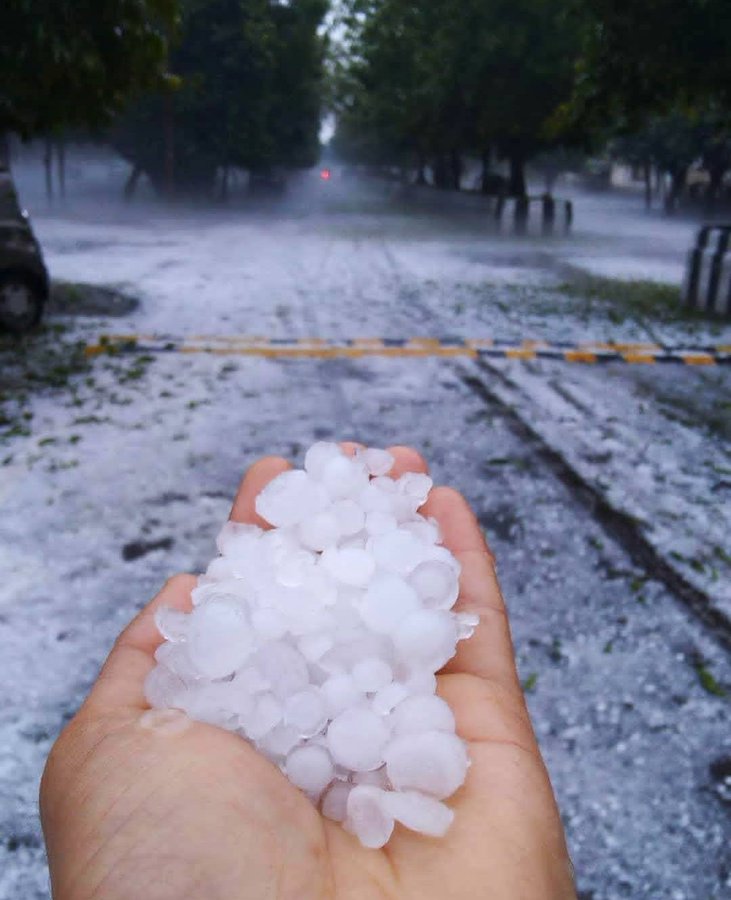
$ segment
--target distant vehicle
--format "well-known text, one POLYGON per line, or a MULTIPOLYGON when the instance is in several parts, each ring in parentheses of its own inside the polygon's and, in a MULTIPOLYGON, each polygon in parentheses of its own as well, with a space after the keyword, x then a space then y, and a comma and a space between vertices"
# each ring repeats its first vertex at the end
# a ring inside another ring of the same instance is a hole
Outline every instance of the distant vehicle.
POLYGON ((39 323, 49 294, 49 278, 40 247, 33 232, 26 212, 20 208, 10 173, 5 169, 0 169, 0 328, 15 333, 21 333, 30 329, 39 323))

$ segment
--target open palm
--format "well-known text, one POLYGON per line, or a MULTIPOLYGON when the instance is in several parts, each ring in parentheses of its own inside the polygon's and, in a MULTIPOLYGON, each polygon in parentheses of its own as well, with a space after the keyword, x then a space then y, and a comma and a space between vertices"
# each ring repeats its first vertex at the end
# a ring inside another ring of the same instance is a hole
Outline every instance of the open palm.
MULTIPOLYGON (((492 560, 475 517, 462 497, 450 488, 436 488, 422 512, 438 519, 446 543, 462 564, 458 607, 480 613, 480 626, 439 676, 439 692, 454 710, 458 733, 468 742, 471 764, 465 784, 450 801, 456 818, 445 839, 429 839, 398 826, 384 850, 367 850, 337 824, 323 818, 277 769, 238 736, 188 719, 181 711, 148 709, 141 689, 160 639, 152 616, 160 604, 189 610, 192 576, 175 576, 120 636, 89 697, 57 741, 48 760, 41 787, 41 809, 55 900, 185 900, 243 900, 329 898, 411 898, 415 900, 491 898, 562 900, 575 896, 562 826, 518 682, 508 623, 492 560)), ((243 480, 230 515, 234 520, 263 524, 254 513, 254 499, 264 485, 289 464, 271 456, 254 465, 243 480)), ((427 469, 419 454, 406 448, 391 448, 397 461, 393 474, 427 469)))

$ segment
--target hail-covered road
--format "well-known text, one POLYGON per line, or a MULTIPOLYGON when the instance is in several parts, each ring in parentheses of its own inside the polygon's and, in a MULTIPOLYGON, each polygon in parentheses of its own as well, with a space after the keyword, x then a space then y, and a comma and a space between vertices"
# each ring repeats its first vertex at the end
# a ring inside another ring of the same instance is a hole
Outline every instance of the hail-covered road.
MULTIPOLYGON (((37 781, 57 730, 77 706, 118 630, 171 572, 204 566, 241 473, 259 455, 277 452, 301 461, 303 449, 316 439, 353 438, 379 446, 409 442, 427 456, 437 481, 458 486, 473 504, 497 555, 529 703, 564 816, 582 898, 699 899, 728 897, 730 878, 731 739, 728 702, 729 554, 728 368, 584 367, 548 362, 479 363, 462 358, 291 359, 141 351, 126 357, 100 356, 63 388, 38 390, 29 398, 30 424, 3 442, 0 472, 0 653, 4 687, 0 715, 0 900, 47 898, 48 891, 37 817, 37 781)), ((477 207, 437 212, 421 197, 404 207, 382 190, 310 184, 288 205, 201 212, 182 206, 171 212, 147 205, 124 210, 101 202, 35 212, 35 222, 56 279, 115 286, 140 303, 128 316, 54 316, 49 322, 67 327, 58 340, 94 342, 102 332, 176 339, 205 335, 286 338, 442 337, 731 343, 729 329, 697 323, 670 323, 564 289, 580 272, 678 279, 693 227, 640 216, 626 199, 579 198, 575 235, 546 241, 494 235, 477 207)))

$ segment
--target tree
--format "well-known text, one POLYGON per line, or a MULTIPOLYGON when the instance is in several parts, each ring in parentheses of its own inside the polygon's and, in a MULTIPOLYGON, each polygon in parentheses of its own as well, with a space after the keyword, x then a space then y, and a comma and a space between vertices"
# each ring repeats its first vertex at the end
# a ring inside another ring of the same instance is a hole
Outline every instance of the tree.
POLYGON ((557 142, 557 133, 551 126, 556 109, 570 97, 577 42, 575 23, 565 15, 561 0, 463 0, 457 12, 451 0, 433 0, 429 4, 395 0, 347 0, 346 58, 340 73, 340 126, 355 148, 360 140, 416 157, 420 170, 429 158, 437 185, 459 186, 460 155, 467 150, 487 158, 494 147, 511 165, 510 190, 517 195, 525 194, 525 163, 532 154, 557 142))
POLYGON ((170 64, 182 84, 172 96, 152 93, 133 106, 112 130, 111 139, 116 149, 132 163, 136 172, 145 172, 158 190, 165 188, 166 146, 165 116, 171 119, 175 135, 175 182, 189 190, 210 191, 219 168, 225 172, 233 166, 260 172, 281 165, 311 165, 317 160, 323 45, 317 31, 327 8, 324 0, 292 0, 287 4, 275 4, 267 0, 183 0, 179 41, 172 48, 170 64))
POLYGON ((176 0, 3 0, 0 11, 0 133, 15 132, 26 138, 58 131, 70 127, 104 126, 136 91, 163 82, 166 70, 167 33, 175 26, 176 0))

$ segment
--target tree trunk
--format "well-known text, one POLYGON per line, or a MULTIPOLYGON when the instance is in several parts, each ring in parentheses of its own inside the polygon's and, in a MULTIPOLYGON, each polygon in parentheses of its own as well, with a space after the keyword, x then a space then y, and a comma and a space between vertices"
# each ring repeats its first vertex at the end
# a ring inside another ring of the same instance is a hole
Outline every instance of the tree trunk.
POLYGON ((417 167, 416 184, 420 186, 427 186, 426 169, 426 161, 423 155, 419 153, 417 161, 417 167))
POLYGON ((45 173, 45 177, 46 197, 48 201, 52 201, 54 196, 52 163, 53 161, 53 144, 51 138, 45 138, 43 161, 45 173))
POLYGON ((670 173, 672 181, 670 191, 666 197, 665 206, 665 210, 668 215, 674 214, 678 207, 685 186, 687 175, 687 166, 680 169, 675 170, 670 173))
POLYGON ((645 161, 643 164, 643 170, 645 189, 645 208, 649 211, 652 207, 653 197, 652 174, 652 167, 650 161, 645 161))
POLYGON ((123 196, 126 201, 131 201, 134 196, 140 178, 143 173, 141 168, 135 163, 128 177, 123 190, 123 196))
POLYGON ((66 194, 66 147, 65 140, 62 136, 56 143, 57 163, 57 173, 60 197, 65 200, 66 194))
POLYGON ((510 169, 510 174, 508 192, 510 196, 519 197, 524 197, 527 193, 525 173, 525 155, 521 148, 516 148, 511 151, 509 155, 510 169))
POLYGON ((164 191, 168 199, 173 199, 175 192, 175 145, 174 122, 174 106, 172 92, 166 91, 164 99, 164 141, 165 151, 164 174, 164 191))
POLYGON ((490 149, 484 149, 481 155, 481 192, 488 195, 490 186, 489 181, 492 165, 492 155, 490 149))
POLYGON ((459 151, 453 149, 450 153, 450 185, 453 189, 458 191, 461 189, 462 167, 461 157, 459 151))
POLYGON ((444 155, 440 155, 435 159, 433 168, 434 186, 440 189, 445 189, 449 187, 448 178, 448 168, 446 159, 444 155))

